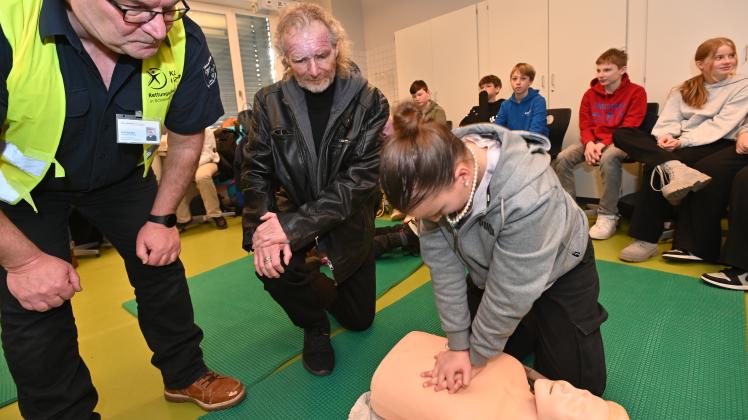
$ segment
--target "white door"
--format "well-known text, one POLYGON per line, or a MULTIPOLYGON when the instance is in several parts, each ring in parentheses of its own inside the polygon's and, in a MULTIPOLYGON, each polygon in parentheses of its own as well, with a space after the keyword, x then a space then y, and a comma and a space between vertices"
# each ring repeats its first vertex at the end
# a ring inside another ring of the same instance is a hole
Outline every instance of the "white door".
POLYGON ((481 77, 478 72, 478 51, 476 6, 474 5, 431 19, 433 74, 433 80, 427 80, 434 99, 444 108, 448 119, 452 121, 454 127, 458 126, 461 119, 466 116, 471 107, 478 104, 478 82, 481 77))
POLYGON ((661 110, 669 90, 699 72, 694 64, 694 54, 699 44, 707 39, 715 37, 729 37, 735 42, 738 50, 739 62, 738 72, 747 74, 746 61, 748 51, 748 0, 715 0, 683 3, 677 0, 649 0, 648 7, 645 74, 647 91, 650 102, 659 102, 661 110))
POLYGON ((395 40, 397 71, 397 85, 400 98, 389 98, 392 105, 405 99, 410 99, 409 88, 413 80, 423 80, 430 85, 433 78, 433 66, 432 43, 431 24, 429 20, 395 32, 395 40))
MULTIPOLYGON (((600 54, 610 48, 626 48, 626 27, 627 1, 617 0, 549 0, 549 81, 548 108, 572 108, 572 117, 564 139, 564 147, 579 143, 579 108, 583 94, 589 87, 589 83, 595 75, 595 61, 600 54)), ((602 183, 597 169, 581 164, 576 171, 576 180, 577 196, 595 198, 599 197, 602 191, 602 183)), ((628 175, 624 177, 624 191, 635 189, 636 183, 635 177, 628 175)))
MULTIPOLYGON (((489 0, 487 9, 488 17, 488 38, 487 42, 489 54, 487 72, 497 75, 502 81, 503 87, 499 97, 508 98, 513 93, 509 82, 510 72, 514 65, 520 62, 530 63, 536 69, 536 77, 532 87, 540 90, 542 95, 547 96, 548 79, 548 0, 526 0, 519 2, 503 0, 489 0)), ((479 21, 485 22, 486 18, 479 21)))

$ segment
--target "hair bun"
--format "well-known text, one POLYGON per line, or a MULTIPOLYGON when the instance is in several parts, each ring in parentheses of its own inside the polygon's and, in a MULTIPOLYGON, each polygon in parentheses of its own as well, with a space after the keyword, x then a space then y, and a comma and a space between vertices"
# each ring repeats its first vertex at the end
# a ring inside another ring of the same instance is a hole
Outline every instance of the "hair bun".
POLYGON ((396 107, 393 120, 393 126, 397 137, 412 137, 417 134, 419 125, 424 118, 421 112, 413 101, 405 101, 396 107))

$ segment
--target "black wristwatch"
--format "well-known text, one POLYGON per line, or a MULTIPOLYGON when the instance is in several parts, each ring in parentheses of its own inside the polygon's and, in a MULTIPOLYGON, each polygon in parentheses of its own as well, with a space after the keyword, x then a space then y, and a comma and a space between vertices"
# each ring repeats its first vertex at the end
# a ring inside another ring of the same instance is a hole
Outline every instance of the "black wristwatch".
POLYGON ((161 224, 169 228, 176 226, 177 218, 175 214, 159 215, 160 216, 149 214, 148 221, 155 223, 161 224))

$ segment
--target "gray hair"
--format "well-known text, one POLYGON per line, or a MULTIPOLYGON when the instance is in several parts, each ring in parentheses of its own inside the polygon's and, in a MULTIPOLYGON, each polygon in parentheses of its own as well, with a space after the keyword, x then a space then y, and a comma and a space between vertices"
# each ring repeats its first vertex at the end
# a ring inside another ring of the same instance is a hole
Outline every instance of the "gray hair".
POLYGON ((301 30, 316 21, 325 25, 329 32, 329 42, 339 50, 336 62, 336 73, 343 77, 349 77, 352 71, 352 62, 350 58, 350 42, 346 32, 338 20, 320 6, 310 3, 301 2, 285 7, 282 11, 274 35, 274 46, 278 54, 283 57, 282 61, 284 68, 284 77, 288 78, 290 74, 290 68, 286 60, 286 46, 284 40, 285 36, 301 30))

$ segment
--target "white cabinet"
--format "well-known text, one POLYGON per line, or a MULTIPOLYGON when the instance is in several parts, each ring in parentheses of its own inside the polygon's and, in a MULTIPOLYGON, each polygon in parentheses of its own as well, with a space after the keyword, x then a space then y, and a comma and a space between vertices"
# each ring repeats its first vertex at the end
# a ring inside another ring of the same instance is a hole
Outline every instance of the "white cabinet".
POLYGON ((712 0, 705 2, 690 2, 686 4, 676 0, 649 0, 647 6, 647 25, 645 74, 647 91, 650 102, 660 102, 661 108, 670 90, 692 76, 698 74, 698 70, 694 64, 694 56, 697 46, 707 39, 721 36, 731 38, 736 44, 739 60, 738 72, 746 74, 748 70, 745 66, 748 53, 748 25, 746 21, 748 14, 748 0, 712 0))
POLYGON ((432 98, 444 108, 448 119, 456 126, 472 106, 477 104, 478 90, 477 83, 480 77, 478 71, 478 60, 476 6, 472 5, 396 32, 395 37, 399 100, 409 99, 409 87, 412 82, 419 79, 426 81, 432 94, 432 98))
MULTIPOLYGON (((521 2, 502 0, 489 0, 485 9, 478 8, 479 13, 486 13, 489 17, 478 22, 488 21, 488 44, 491 53, 487 68, 480 67, 484 72, 497 74, 507 86, 502 91, 503 96, 510 97, 509 72, 517 62, 528 62, 537 70, 533 87, 540 90, 550 108, 572 108, 572 117, 565 137, 564 146, 579 142, 579 107, 582 97, 595 73, 595 60, 604 51, 611 47, 624 48, 626 44, 627 1, 617 0, 528 0, 521 2)), ((597 171, 581 167, 577 171, 577 194, 582 197, 599 197, 602 185, 597 171)), ((628 189, 634 188, 635 182, 627 176, 624 183, 628 189)))

